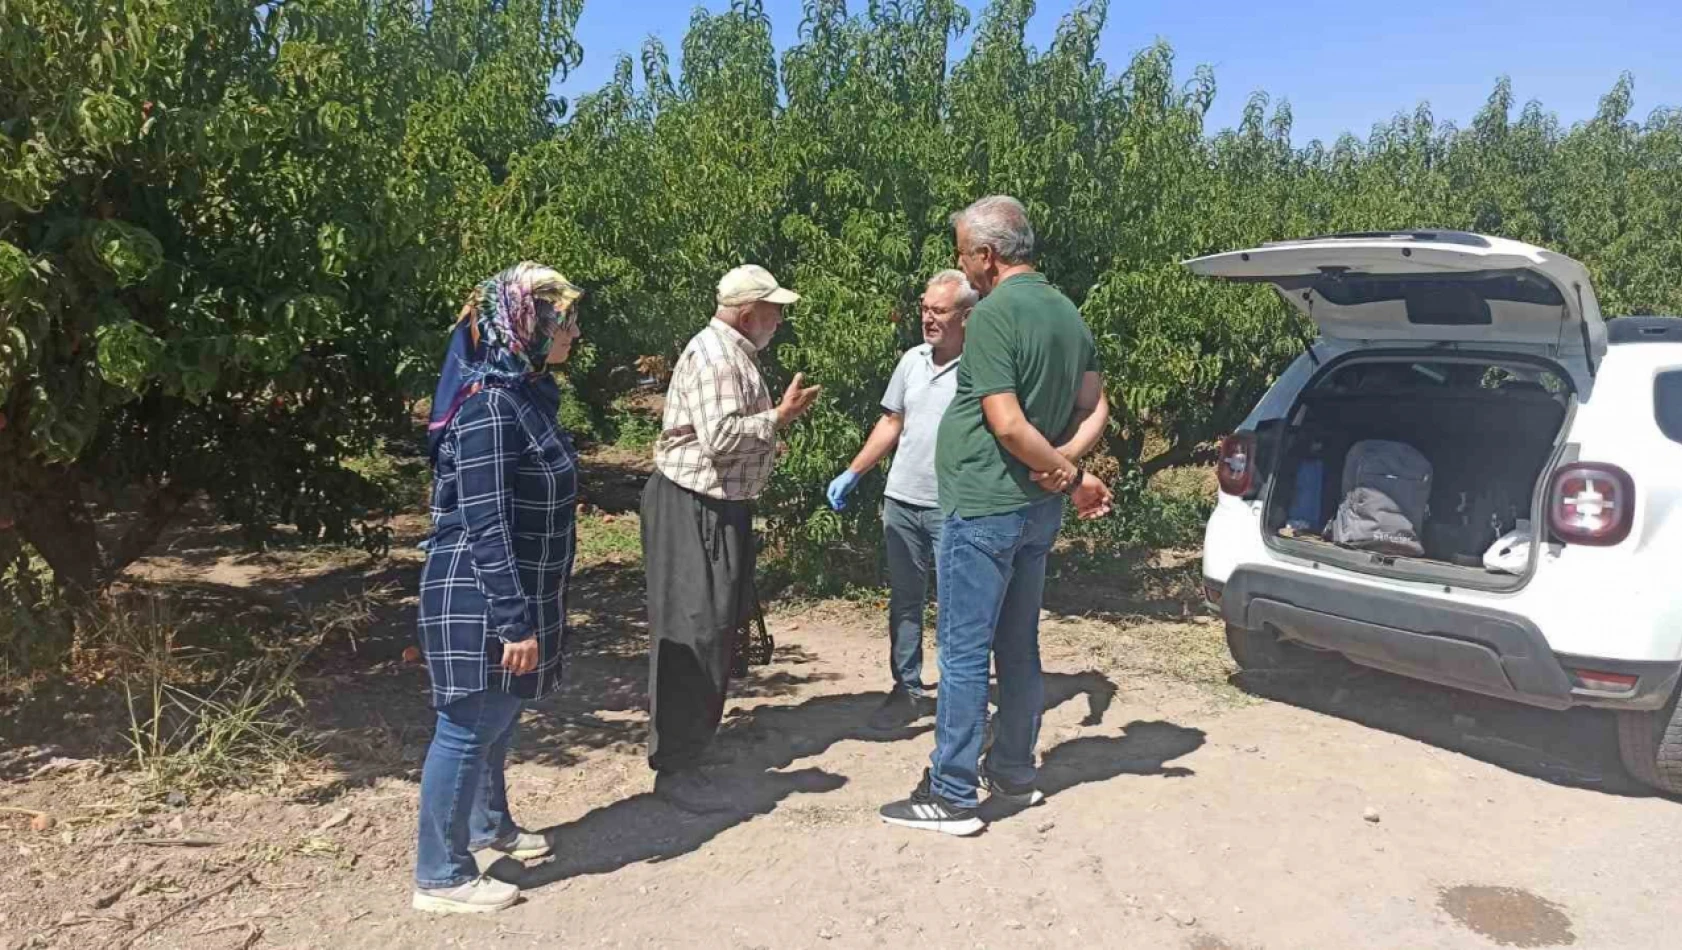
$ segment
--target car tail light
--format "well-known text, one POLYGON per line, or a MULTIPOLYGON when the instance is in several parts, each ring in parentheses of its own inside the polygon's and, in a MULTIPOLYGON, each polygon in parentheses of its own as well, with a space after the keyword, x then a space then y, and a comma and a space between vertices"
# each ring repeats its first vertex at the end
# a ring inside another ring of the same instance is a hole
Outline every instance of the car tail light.
POLYGON ((1574 685, 1579 688, 1598 692, 1617 693, 1626 693, 1634 690, 1638 682, 1638 677, 1634 675, 1582 669, 1569 669, 1574 685))
POLYGON ((1595 463, 1573 463, 1561 467, 1553 476, 1549 499, 1549 525, 1555 537, 1564 543, 1595 546, 1614 546, 1625 540, 1633 528, 1635 496, 1634 482, 1627 472, 1615 466, 1595 463))
POLYGON ((1204 590, 1206 601, 1209 605, 1215 608, 1220 608, 1224 591, 1224 585, 1215 581, 1205 578, 1204 583, 1204 590))
POLYGON ((1226 494, 1242 497, 1249 494, 1255 483, 1255 468, 1256 440, 1253 433, 1237 433, 1222 440, 1217 468, 1217 477, 1221 491, 1226 494))

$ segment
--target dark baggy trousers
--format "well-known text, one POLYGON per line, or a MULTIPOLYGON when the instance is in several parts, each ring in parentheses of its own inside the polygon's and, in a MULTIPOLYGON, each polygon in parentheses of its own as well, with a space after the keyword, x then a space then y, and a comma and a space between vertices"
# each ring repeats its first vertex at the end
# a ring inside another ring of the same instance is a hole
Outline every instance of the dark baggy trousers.
POLYGON ((715 500, 681 488, 656 471, 644 489, 641 510, 642 545, 647 579, 647 606, 651 638, 649 766, 664 772, 696 766, 713 738, 723 714, 736 632, 752 613, 755 554, 750 503, 715 500))

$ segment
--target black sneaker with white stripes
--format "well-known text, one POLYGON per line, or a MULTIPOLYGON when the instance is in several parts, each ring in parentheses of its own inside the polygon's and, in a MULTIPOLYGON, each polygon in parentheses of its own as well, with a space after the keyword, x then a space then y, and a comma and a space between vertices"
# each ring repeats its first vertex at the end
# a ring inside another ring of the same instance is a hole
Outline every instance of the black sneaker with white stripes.
POLYGON ((923 778, 908 799, 889 804, 880 808, 880 816, 888 823, 909 828, 934 831, 957 836, 970 836, 978 833, 986 827, 974 810, 953 805, 932 791, 929 773, 926 769, 923 778))
POLYGON ((1045 802, 1045 796, 1034 784, 1018 785, 1010 785, 993 775, 984 761, 979 772, 980 785, 992 796, 1019 807, 1031 807, 1045 802))

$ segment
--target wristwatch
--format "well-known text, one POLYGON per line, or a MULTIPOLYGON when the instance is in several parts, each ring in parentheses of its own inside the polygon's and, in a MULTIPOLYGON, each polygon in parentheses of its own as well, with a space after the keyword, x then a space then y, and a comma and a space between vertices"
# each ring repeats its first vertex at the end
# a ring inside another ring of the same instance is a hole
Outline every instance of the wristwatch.
POLYGON ((1062 493, 1072 497, 1083 481, 1085 472, 1081 466, 1077 465, 1077 470, 1070 482, 1065 488, 1062 493))

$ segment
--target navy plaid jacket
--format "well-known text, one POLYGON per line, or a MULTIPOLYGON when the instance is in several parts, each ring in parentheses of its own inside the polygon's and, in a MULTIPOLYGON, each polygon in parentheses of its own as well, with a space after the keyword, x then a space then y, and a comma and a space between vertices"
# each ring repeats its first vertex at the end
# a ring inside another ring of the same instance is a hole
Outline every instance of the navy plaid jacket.
POLYGON ((478 691, 495 690, 534 700, 556 689, 562 673, 567 585, 575 555, 576 453, 554 415, 559 393, 551 379, 515 387, 488 387, 465 400, 443 439, 435 465, 431 510, 433 529, 422 574, 418 631, 431 679, 433 704, 438 707, 478 691), (540 661, 533 672, 515 677, 499 667, 503 642, 519 642, 534 636, 540 640, 540 661))

